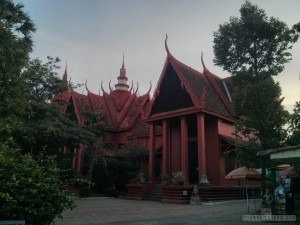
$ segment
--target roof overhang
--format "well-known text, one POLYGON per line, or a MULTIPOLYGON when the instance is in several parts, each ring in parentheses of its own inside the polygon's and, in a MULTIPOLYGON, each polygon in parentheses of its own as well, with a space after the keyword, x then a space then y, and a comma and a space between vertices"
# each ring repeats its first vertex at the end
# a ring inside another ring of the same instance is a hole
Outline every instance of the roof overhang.
POLYGON ((271 149, 263 151, 258 152, 257 156, 270 156, 270 159, 281 163, 290 163, 288 164, 300 163, 300 145, 296 145, 298 146, 289 146, 275 149, 271 149))

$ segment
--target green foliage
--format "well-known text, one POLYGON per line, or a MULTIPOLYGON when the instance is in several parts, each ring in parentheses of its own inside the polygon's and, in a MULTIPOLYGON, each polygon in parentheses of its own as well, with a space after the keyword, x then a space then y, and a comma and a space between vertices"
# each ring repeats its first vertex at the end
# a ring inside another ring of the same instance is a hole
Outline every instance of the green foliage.
POLYGON ((58 57, 54 58, 47 56, 48 61, 44 64, 40 59, 36 59, 30 60, 22 72, 22 76, 24 77, 25 81, 25 92, 27 93, 29 101, 48 101, 52 99, 54 95, 60 92, 67 91, 67 89, 61 89, 62 85, 62 79, 57 75, 59 74, 55 71, 61 67, 57 64, 61 61, 58 57))
POLYGON ((136 174, 137 168, 133 163, 127 161, 123 161, 118 159, 101 156, 93 160, 89 161, 89 166, 88 175, 87 175, 89 179, 90 187, 94 192, 99 193, 106 193, 107 189, 113 186, 118 190, 122 191, 126 190, 125 184, 129 181, 128 180, 134 176, 133 174, 136 174))
POLYGON ((283 126, 287 123, 288 112, 283 108, 282 103, 283 99, 281 96, 281 89, 278 83, 275 82, 272 77, 254 77, 251 71, 239 73, 232 77, 233 85, 233 108, 236 113, 241 119, 237 121, 236 132, 242 134, 250 139, 257 138, 255 141, 261 144, 262 148, 265 149, 281 146, 287 134, 283 126))
POLYGON ((300 103, 298 100, 295 105, 293 111, 289 118, 289 128, 290 134, 286 142, 287 145, 300 145, 300 103))
POLYGON ((0 3, 0 84, 1 88, 0 93, 0 115, 10 116, 10 120, 16 120, 15 116, 24 113, 25 105, 25 96, 22 87, 24 80, 20 73, 29 58, 29 52, 31 51, 32 47, 31 33, 35 31, 34 25, 26 13, 23 12, 23 5, 19 4, 15 5, 12 1, 6 0, 1 0, 0 3))
POLYGON ((298 23, 293 25, 293 29, 296 35, 297 33, 299 36, 300 32, 300 22, 298 22, 298 23))
POLYGON ((240 164, 247 167, 248 168, 256 168, 260 167, 261 159, 256 156, 257 152, 261 150, 259 146, 254 142, 253 141, 250 141, 246 142, 239 142, 236 144, 235 155, 236 153, 236 158, 240 164))
POLYGON ((294 29, 289 29, 285 23, 276 18, 272 17, 268 18, 263 9, 259 9, 256 5, 252 5, 250 1, 246 1, 240 8, 240 18, 235 17, 231 17, 229 22, 219 26, 219 30, 214 33, 214 42, 215 64, 220 66, 231 73, 234 73, 251 69, 253 71, 255 76, 269 76, 276 75, 283 71, 285 63, 289 62, 291 59, 291 55, 289 51, 292 47, 292 45, 298 38, 298 34, 294 33, 294 29))
POLYGON ((214 33, 214 44, 215 64, 220 66, 225 70, 233 74, 233 107, 236 114, 240 119, 236 122, 236 135, 246 136, 250 140, 249 144, 237 145, 237 152, 239 160, 244 165, 256 164, 256 154, 257 148, 254 143, 262 149, 276 148, 283 144, 287 134, 284 126, 287 121, 288 112, 284 110, 282 105, 281 89, 278 83, 273 80, 272 76, 277 75, 284 70, 284 65, 291 60, 291 55, 290 51, 293 45, 298 39, 299 35, 296 31, 297 27, 290 28, 283 22, 276 18, 267 16, 264 10, 253 4, 248 0, 240 7, 240 18, 235 17, 231 17, 229 21, 219 26, 219 30, 214 33))
POLYGON ((86 197, 90 197, 92 193, 91 192, 90 188, 87 186, 83 186, 79 188, 79 197, 84 197, 82 198, 86 197))
POLYGON ((62 146, 74 147, 79 147, 80 144, 85 144, 93 142, 96 135, 82 127, 74 121, 69 120, 66 114, 54 105, 43 101, 37 102, 33 101, 28 104, 31 111, 30 116, 24 118, 24 129, 14 134, 19 143, 24 147, 24 151, 38 152, 41 146, 44 146, 46 150, 49 154, 59 154, 62 146))
POLYGON ((142 162, 145 161, 146 158, 148 153, 148 150, 143 147, 141 141, 137 139, 133 139, 125 143, 121 148, 118 153, 119 156, 128 160, 129 160, 134 163, 139 167, 141 167, 142 162))
POLYGON ((31 34, 35 31, 34 25, 27 14, 23 12, 23 5, 9 0, 0 0, 0 123, 0 220, 26 219, 26 224, 50 224, 56 216, 60 216, 64 209, 73 207, 72 201, 67 198, 66 192, 62 190, 63 184, 61 180, 70 176, 70 169, 65 165, 70 165, 69 157, 58 159, 50 156, 44 157, 39 156, 43 150, 50 155, 61 153, 60 148, 65 145, 70 146, 78 145, 81 138, 88 137, 83 140, 90 140, 94 137, 92 133, 86 131, 71 121, 49 101, 53 95, 60 91, 62 81, 55 71, 58 67, 59 58, 48 58, 48 62, 43 64, 39 59, 29 61, 29 54, 32 50, 31 34), (63 170, 57 168, 57 162, 63 170), (29 152, 34 154, 23 154, 29 152))
POLYGON ((106 190, 106 196, 109 197, 113 197, 117 198, 118 197, 118 193, 116 187, 114 186, 109 188, 106 190))
POLYGON ((73 202, 67 197, 67 193, 63 190, 60 181, 59 170, 53 157, 40 157, 38 161, 34 160, 30 154, 22 155, 19 150, 11 148, 5 143, 0 143, 0 181, 1 185, 0 192, 0 220, 13 220, 22 219, 26 221, 26 224, 45 225, 50 224, 56 217, 60 217, 63 210, 67 208, 72 209, 74 206, 73 202))
POLYGON ((35 26, 28 15, 24 12, 23 7, 24 9, 24 5, 20 3, 16 4, 12 3, 14 2, 10 0, 1 0, 0 3, 0 30, 2 29, 9 30, 13 32, 18 34, 15 39, 21 41, 24 46, 26 46, 24 49, 28 52, 32 50, 32 41, 31 36, 32 32, 35 32, 35 26))

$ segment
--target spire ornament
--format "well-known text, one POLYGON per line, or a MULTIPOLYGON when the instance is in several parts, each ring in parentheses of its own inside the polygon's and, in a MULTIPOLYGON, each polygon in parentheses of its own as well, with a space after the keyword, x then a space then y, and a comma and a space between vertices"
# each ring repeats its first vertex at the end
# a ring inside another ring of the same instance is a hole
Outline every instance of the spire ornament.
POLYGON ((165 44, 165 48, 167 52, 167 56, 170 57, 172 56, 169 50, 167 43, 168 37, 167 33, 166 32, 165 44))

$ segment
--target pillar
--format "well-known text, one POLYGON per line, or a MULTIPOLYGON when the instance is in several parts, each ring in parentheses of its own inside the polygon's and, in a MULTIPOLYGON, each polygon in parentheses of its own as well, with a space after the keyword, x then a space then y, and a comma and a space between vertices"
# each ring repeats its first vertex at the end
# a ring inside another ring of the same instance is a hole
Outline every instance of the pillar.
POLYGON ((181 170, 183 171, 184 175, 184 184, 189 184, 189 180, 188 161, 188 135, 187 122, 185 117, 181 117, 180 120, 181 138, 181 170))
POLYGON ((167 176, 170 171, 168 171, 170 158, 169 155, 169 131, 168 122, 167 120, 163 120, 162 124, 163 124, 162 132, 163 136, 162 155, 162 174, 163 176, 167 176))
POLYGON ((82 152, 83 148, 81 144, 79 148, 77 151, 77 170, 76 168, 77 173, 81 173, 81 168, 82 156, 82 152))
POLYGON ((149 146, 149 165, 148 178, 148 182, 151 183, 155 183, 155 126, 153 122, 151 123, 150 124, 150 129, 149 146))
POLYGON ((207 179, 206 172, 206 159, 205 136, 205 124, 204 119, 205 117, 203 113, 199 113, 201 114, 197 114, 197 137, 198 143, 197 141, 198 147, 198 158, 199 178, 200 182, 198 182, 202 185, 208 185, 209 183, 207 179))
POLYGON ((72 166, 74 171, 76 171, 76 167, 77 153, 78 152, 76 147, 75 149, 74 147, 73 152, 73 157, 72 166))

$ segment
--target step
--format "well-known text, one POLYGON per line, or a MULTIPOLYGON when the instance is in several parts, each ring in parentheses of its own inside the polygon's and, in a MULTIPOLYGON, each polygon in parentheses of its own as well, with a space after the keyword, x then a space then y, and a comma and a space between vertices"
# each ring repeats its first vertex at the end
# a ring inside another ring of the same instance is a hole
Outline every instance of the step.
POLYGON ((145 200, 158 201, 160 201, 161 200, 162 192, 160 185, 155 185, 152 189, 150 193, 145 197, 145 200))

